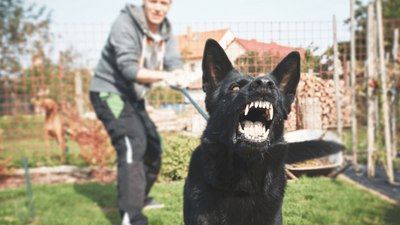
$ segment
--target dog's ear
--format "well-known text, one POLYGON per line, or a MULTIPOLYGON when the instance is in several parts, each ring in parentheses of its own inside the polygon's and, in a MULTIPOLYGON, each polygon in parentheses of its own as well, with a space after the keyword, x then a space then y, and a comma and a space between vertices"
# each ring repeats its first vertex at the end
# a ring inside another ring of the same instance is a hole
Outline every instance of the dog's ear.
POLYGON ((222 81, 224 78, 233 68, 232 64, 229 59, 224 50, 218 43, 218 42, 212 39, 208 39, 205 45, 202 64, 203 76, 203 90, 206 94, 214 92, 215 89, 220 81, 222 81))
POLYGON ((296 92, 297 87, 300 79, 300 55, 296 50, 287 55, 276 67, 271 74, 275 79, 279 88, 282 90, 285 95, 284 104, 285 109, 288 115, 291 108, 291 104, 294 100, 296 92))

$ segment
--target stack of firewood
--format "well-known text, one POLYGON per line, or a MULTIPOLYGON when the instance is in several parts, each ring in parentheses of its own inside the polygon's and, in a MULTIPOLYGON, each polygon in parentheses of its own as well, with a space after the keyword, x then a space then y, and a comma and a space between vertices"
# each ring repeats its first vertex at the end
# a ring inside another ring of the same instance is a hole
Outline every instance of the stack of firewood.
MULTIPOLYGON (((333 80, 324 80, 315 76, 306 74, 302 74, 297 93, 296 102, 292 106, 292 111, 286 124, 287 130, 294 130, 299 127, 306 128, 318 128, 327 129, 337 127, 337 118, 336 105, 335 86, 333 80), (314 121, 314 124, 310 125, 310 121, 314 121)), ((351 99, 350 90, 346 87, 344 82, 340 81, 341 118, 344 127, 351 125, 351 105, 350 103, 351 99)))

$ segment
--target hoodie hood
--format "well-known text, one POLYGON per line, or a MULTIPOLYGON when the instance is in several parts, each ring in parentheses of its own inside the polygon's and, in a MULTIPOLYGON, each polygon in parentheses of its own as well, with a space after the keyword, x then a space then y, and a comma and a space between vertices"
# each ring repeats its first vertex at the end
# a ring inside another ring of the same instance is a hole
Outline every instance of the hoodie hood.
MULTIPOLYGON (((128 13, 133 19, 138 26, 145 35, 150 37, 154 36, 150 33, 150 31, 148 27, 144 12, 144 6, 136 6, 131 4, 127 4, 122 10, 122 12, 128 13)), ((169 20, 166 17, 163 22, 160 24, 159 33, 159 34, 163 40, 165 40, 169 38, 172 32, 171 27, 169 20)))

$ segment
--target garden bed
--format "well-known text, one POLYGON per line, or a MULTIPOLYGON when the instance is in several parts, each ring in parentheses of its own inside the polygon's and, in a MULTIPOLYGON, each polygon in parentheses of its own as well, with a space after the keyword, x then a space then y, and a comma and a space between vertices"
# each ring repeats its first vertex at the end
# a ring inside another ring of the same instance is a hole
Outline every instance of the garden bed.
MULTIPOLYGON (((104 168, 100 170, 93 168, 80 168, 80 167, 64 165, 65 166, 47 167, 43 167, 33 168, 29 169, 30 181, 33 184, 73 184, 78 183, 93 182, 110 183, 115 181, 116 175, 116 168, 104 168)), ((9 172, 9 174, 0 176, 0 189, 4 189, 22 187, 26 185, 25 173, 24 169, 16 169, 9 172)))

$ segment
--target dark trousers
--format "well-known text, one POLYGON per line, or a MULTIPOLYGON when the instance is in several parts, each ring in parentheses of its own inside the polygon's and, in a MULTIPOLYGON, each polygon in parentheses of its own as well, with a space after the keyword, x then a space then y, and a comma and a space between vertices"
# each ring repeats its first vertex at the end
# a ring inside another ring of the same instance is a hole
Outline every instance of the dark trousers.
POLYGON ((118 167, 117 174, 118 203, 123 224, 136 225, 147 225, 147 219, 141 212, 145 199, 148 195, 158 175, 161 165, 161 153, 162 153, 159 135, 154 124, 149 117, 145 109, 144 101, 135 102, 122 96, 120 98, 119 106, 121 110, 116 114, 113 107, 107 99, 107 96, 100 96, 100 93, 94 92, 90 92, 90 99, 97 116, 102 122, 110 137, 117 154, 117 165, 118 167))

